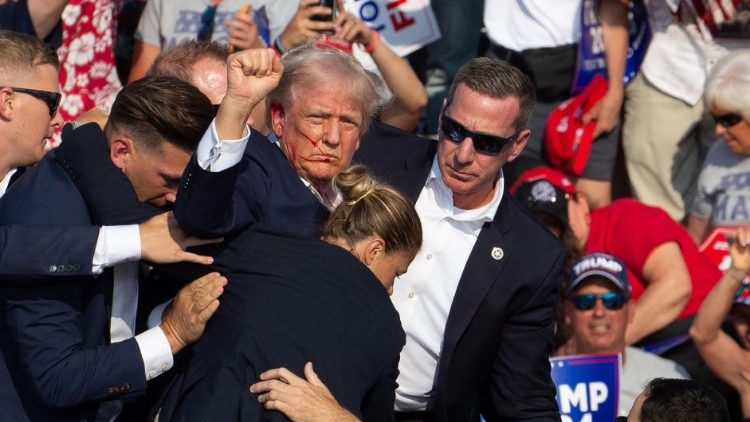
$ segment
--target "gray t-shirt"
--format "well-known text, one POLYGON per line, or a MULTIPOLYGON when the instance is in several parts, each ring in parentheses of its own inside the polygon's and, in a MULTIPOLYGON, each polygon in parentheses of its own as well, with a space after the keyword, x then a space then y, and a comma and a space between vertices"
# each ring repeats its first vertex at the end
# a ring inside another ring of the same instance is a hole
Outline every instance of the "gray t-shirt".
POLYGON ((691 208, 691 215, 703 219, 710 220, 712 226, 746 224, 750 222, 750 157, 734 154, 724 142, 718 141, 712 145, 709 151, 699 178, 696 197, 691 208))
POLYGON ((619 407, 618 416, 627 416, 637 396, 641 393, 643 389, 652 379, 659 378, 690 379, 687 371, 680 365, 672 361, 634 347, 626 347, 625 352, 625 361, 622 371, 620 381, 619 407))
MULTIPOLYGON (((135 34, 135 38, 144 42, 164 49, 189 40, 196 40, 198 32, 202 26, 201 17, 211 0, 148 0, 145 7, 135 34)), ((225 20, 230 18, 246 4, 252 4, 255 10, 265 5, 266 12, 269 22, 271 41, 280 34, 294 15, 299 5, 299 0, 224 0, 219 4, 214 19, 214 26, 212 40, 221 43, 227 43, 227 28, 224 24, 225 20)))

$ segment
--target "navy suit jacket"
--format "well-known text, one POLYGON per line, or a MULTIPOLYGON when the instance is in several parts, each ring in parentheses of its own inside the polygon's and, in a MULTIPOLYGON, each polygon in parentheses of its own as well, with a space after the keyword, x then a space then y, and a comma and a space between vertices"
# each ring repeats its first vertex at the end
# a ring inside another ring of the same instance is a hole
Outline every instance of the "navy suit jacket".
POLYGON ((281 236, 276 232, 255 225, 230 242, 225 250, 215 257, 214 268, 230 280, 221 298, 221 305, 208 324, 204 336, 191 348, 187 363, 171 386, 161 406, 160 419, 174 421, 287 421, 280 412, 264 410, 254 395, 248 393, 247 387, 258 380, 261 373, 269 369, 283 366, 300 375, 306 361, 312 361, 316 372, 341 404, 367 421, 380 422, 391 420, 398 360, 405 339, 398 315, 392 305, 385 289, 371 271, 346 250, 319 240, 300 237, 281 236))
MULTIPOLYGON (((129 398, 144 393, 146 386, 145 373, 138 346, 133 338, 109 345, 109 323, 112 288, 112 269, 97 277, 71 277, 63 282, 47 277, 34 283, 10 283, 2 287, 2 330, 0 334, 6 372, 0 371, 0 376, 11 376, 0 381, 4 386, 0 415, 2 420, 37 420, 44 421, 94 419, 101 400, 129 398)), ((52 226, 68 227, 91 226, 92 222, 85 202, 70 175, 59 162, 54 150, 16 182, 0 203, 0 224, 30 224, 43 222, 52 226)), ((87 125, 75 131, 75 135, 91 142, 107 142, 96 125, 87 125)))
POLYGON ((198 164, 194 155, 184 173, 177 196, 174 213, 180 225, 187 233, 204 238, 216 238, 235 234, 254 223, 259 223, 283 232, 318 238, 318 225, 328 217, 329 212, 317 199, 304 184, 281 150, 256 130, 253 130, 241 162, 221 172, 212 172, 202 169, 198 164))
MULTIPOLYGON (((480 412, 487 421, 524 420, 560 420, 555 397, 555 388, 551 380, 549 358, 555 321, 554 314, 564 258, 563 246, 517 202, 506 189, 493 221, 483 226, 462 273, 447 320, 435 384, 434 419, 441 422, 478 421, 480 412), (492 250, 500 247, 504 253, 500 260, 493 258, 492 250)), ((368 165, 375 174, 398 188, 416 201, 426 182, 436 151, 437 144, 384 125, 378 125, 361 144, 355 159, 368 165)))

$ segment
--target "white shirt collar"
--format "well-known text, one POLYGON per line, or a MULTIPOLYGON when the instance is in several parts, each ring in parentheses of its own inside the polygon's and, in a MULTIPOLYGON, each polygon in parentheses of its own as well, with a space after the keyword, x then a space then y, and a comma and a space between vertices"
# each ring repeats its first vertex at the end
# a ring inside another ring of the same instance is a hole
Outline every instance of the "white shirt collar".
POLYGON ((438 161, 437 155, 433 161, 431 169, 424 187, 437 190, 437 203, 449 217, 458 221, 474 221, 489 222, 493 221, 495 215, 504 193, 504 177, 501 168, 499 177, 496 183, 492 200, 488 203, 476 209, 464 210, 453 205, 453 193, 444 183, 438 161))
POLYGON ((10 181, 13 176, 16 172, 18 168, 14 168, 10 170, 2 180, 0 180, 0 197, 2 197, 8 189, 10 181))

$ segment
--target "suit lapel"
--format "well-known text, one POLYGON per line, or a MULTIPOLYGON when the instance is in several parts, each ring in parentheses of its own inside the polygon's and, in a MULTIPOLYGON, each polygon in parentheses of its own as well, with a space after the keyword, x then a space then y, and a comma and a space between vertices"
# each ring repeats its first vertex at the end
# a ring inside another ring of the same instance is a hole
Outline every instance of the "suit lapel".
POLYGON ((481 231, 466 263, 453 300, 446 325, 439 367, 439 371, 444 371, 459 340, 473 318, 490 288, 497 280, 513 251, 513 245, 511 241, 512 221, 511 211, 508 198, 509 192, 505 191, 504 196, 495 215, 493 222, 485 224, 481 231))
POLYGON ((11 177, 9 181, 9 185, 7 186, 10 186, 25 172, 26 168, 24 167, 20 167, 16 169, 16 171, 11 177))

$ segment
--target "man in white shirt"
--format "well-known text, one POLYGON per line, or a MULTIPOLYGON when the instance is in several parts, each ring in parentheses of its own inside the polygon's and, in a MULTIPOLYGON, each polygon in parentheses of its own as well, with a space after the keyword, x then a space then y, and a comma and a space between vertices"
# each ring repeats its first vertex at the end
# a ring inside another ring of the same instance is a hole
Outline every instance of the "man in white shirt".
POLYGON ((618 414, 622 416, 627 415, 636 398, 645 384, 656 377, 689 379, 686 369, 674 362, 630 346, 626 346, 625 335, 627 325, 634 320, 635 309, 630 294, 630 286, 624 264, 619 258, 603 253, 593 253, 580 258, 573 265, 566 288, 566 299, 564 305, 565 322, 570 328, 572 334, 571 345, 571 354, 596 354, 617 353, 622 355, 623 366, 620 381, 619 404, 618 414))
MULTIPOLYGON (((15 420, 50 420, 63 415, 113 421, 122 410, 121 400, 143 394, 148 380, 168 370, 172 365, 172 355, 199 337, 207 320, 216 309, 225 280, 214 272, 185 287, 165 313, 159 325, 136 336, 135 318, 140 270, 137 262, 124 262, 105 272, 96 283, 89 277, 78 277, 59 282, 33 284, 30 279, 3 290, 6 321, 2 344, 10 379, 3 383, 3 412, 15 420), (18 393, 14 396, 6 390, 14 386, 18 393)), ((68 133, 71 143, 79 136, 94 143, 107 143, 110 158, 133 186, 139 201, 163 208, 173 202, 180 175, 195 144, 208 124, 213 109, 205 96, 188 84, 171 78, 152 78, 141 83, 130 85, 121 92, 113 107, 105 135, 96 125, 85 125, 68 133)), ((0 224, 28 224, 41 221, 54 226, 90 226, 92 222, 86 203, 74 183, 75 175, 68 172, 55 151, 20 179, 0 203, 0 224)), ((123 248, 120 243, 110 243, 112 249, 123 248)), ((171 225, 164 215, 163 224, 171 225)), ((123 231, 135 226, 124 226, 123 231)))
MULTIPOLYGON (((401 354, 394 418, 398 421, 472 421, 483 415, 486 421, 515 420, 560 420, 550 373, 549 358, 564 250, 558 241, 506 193, 502 166, 518 157, 531 134, 526 125, 534 103, 533 84, 516 68, 496 59, 476 58, 460 69, 442 109, 438 144, 428 140, 378 137, 369 140, 366 164, 378 175, 414 199, 424 235, 423 246, 406 273, 396 281, 392 298, 406 334, 406 344, 401 354)), ((294 378, 289 387, 276 383, 256 385, 253 392, 263 392, 266 408, 292 412, 303 408, 314 414, 295 391, 321 388, 294 378)), ((270 372, 263 379, 278 378, 280 371, 270 372)), ((308 380, 316 381, 309 372, 305 374, 308 380)), ((316 409, 329 409, 316 402, 316 409)))

